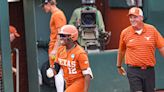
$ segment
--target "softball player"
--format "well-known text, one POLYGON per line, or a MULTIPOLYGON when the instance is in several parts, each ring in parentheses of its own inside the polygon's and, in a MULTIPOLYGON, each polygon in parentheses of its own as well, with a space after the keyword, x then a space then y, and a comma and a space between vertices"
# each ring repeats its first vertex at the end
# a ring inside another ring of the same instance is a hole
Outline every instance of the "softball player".
MULTIPOLYGON (((64 72, 64 78, 66 82, 66 88, 65 92, 88 92, 89 87, 91 78, 93 78, 92 72, 90 66, 89 67, 89 62, 88 57, 86 53, 83 49, 82 47, 77 44, 78 35, 78 31, 76 27, 72 25, 66 25, 62 27, 60 32, 58 33, 60 37, 60 41, 61 45, 58 49, 56 55, 56 59, 54 63, 54 73, 56 74, 58 73, 60 68, 62 68, 64 72)), ((52 70, 52 68, 51 68, 48 70, 52 70)), ((51 73, 53 73, 52 71, 51 73)))
MULTIPOLYGON (((57 47, 58 49, 58 44, 57 37, 58 31, 62 26, 66 24, 66 18, 64 14, 56 5, 56 3, 57 5, 56 0, 43 0, 42 5, 43 8, 46 13, 50 13, 49 12, 51 13, 50 26, 50 36, 49 49, 48 51, 49 55, 50 67, 53 67, 53 59, 55 58, 53 58, 55 55, 57 47)), ((64 84, 63 73, 61 69, 60 68, 60 72, 59 74, 55 76, 55 81, 57 92, 63 92, 64 90, 64 84)))

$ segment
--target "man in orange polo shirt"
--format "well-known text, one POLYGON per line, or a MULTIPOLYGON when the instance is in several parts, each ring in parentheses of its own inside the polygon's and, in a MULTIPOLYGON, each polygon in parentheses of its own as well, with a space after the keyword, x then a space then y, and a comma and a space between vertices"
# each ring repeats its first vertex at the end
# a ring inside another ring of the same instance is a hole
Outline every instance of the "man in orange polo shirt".
POLYGON ((64 72, 64 76, 66 83, 66 90, 63 92, 88 92, 91 78, 93 78, 92 72, 89 64, 89 60, 87 54, 81 46, 77 44, 78 35, 78 31, 76 27, 72 25, 66 25, 62 27, 60 32, 59 33, 61 46, 58 49, 56 55, 55 63, 55 67, 48 70, 50 72, 46 74, 48 75, 47 76, 51 77, 55 73, 56 75, 59 71, 60 67, 62 68, 64 72), (51 76, 49 76, 50 74, 51 76))
POLYGON ((118 55, 117 60, 117 65, 118 73, 121 75, 125 75, 126 73, 126 72, 122 66, 122 63, 125 55, 125 64, 127 64, 127 75, 129 81, 130 87, 131 92, 155 92, 155 74, 154 67, 156 63, 155 56, 155 49, 158 48, 162 56, 164 57, 164 40, 163 38, 154 26, 147 24, 143 22, 143 13, 141 9, 137 7, 132 7, 129 11, 129 12, 128 16, 131 24, 132 25, 124 29, 121 33, 120 38, 118 55))
MULTIPOLYGON (((53 58, 54 59, 53 57, 55 57, 56 50, 58 47, 57 35, 59 30, 62 26, 66 24, 66 18, 64 14, 56 5, 56 3, 57 5, 56 0, 43 0, 42 5, 43 8, 46 13, 50 13, 49 12, 51 13, 50 26, 50 36, 49 49, 48 51, 49 55, 50 67, 53 67, 54 62, 53 58), (53 53, 52 51, 53 49, 53 53)), ((62 69, 61 72, 57 75, 55 76, 55 80, 57 92, 63 92, 64 90, 64 79, 61 77, 63 77, 62 74, 62 69)))

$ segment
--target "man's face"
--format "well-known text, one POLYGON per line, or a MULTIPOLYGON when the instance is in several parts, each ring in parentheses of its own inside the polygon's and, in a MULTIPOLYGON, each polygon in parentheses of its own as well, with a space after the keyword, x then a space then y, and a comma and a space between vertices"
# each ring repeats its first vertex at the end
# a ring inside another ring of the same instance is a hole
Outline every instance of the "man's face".
POLYGON ((132 26, 135 27, 139 26, 139 24, 143 22, 143 17, 142 16, 130 15, 129 14, 129 19, 132 26))
POLYGON ((44 4, 42 8, 43 8, 43 10, 47 13, 49 13, 51 8, 50 9, 50 5, 51 4, 47 3, 45 4, 44 4))

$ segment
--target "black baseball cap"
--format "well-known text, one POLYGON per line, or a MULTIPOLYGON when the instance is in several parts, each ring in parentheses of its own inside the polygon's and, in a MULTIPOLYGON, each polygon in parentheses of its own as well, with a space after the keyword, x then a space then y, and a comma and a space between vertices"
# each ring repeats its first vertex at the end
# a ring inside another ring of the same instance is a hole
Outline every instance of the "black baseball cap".
POLYGON ((38 6, 44 6, 42 5, 46 4, 52 0, 41 0, 41 4, 38 6))

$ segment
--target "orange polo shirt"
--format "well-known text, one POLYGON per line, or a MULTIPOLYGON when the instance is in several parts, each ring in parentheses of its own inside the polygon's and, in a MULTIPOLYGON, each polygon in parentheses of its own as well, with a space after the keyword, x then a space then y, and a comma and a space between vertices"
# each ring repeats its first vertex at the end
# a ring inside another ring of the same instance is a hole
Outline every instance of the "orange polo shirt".
POLYGON ((76 45, 76 47, 69 51, 66 51, 66 47, 64 46, 60 46, 58 49, 56 56, 56 60, 55 60, 62 68, 64 72, 64 78, 65 78, 67 87, 74 83, 77 79, 81 78, 85 78, 84 77, 82 73, 82 70, 87 69, 89 66, 89 62, 88 57, 84 50, 83 49, 83 48, 78 45, 76 45))
POLYGON ((50 36, 49 49, 49 53, 52 51, 54 47, 57 40, 57 38, 58 32, 61 27, 66 24, 66 18, 64 14, 60 9, 56 9, 52 14, 51 16, 50 23, 50 31, 51 29, 50 36))
POLYGON ((119 50, 120 52, 126 50, 125 55, 125 63, 128 64, 135 66, 154 66, 156 64, 155 55, 155 51, 156 47, 159 48, 164 47, 164 40, 163 38, 154 26, 148 24, 144 24, 144 27, 142 33, 140 35, 136 33, 132 27, 133 26, 130 26, 123 30, 120 37, 119 50))

